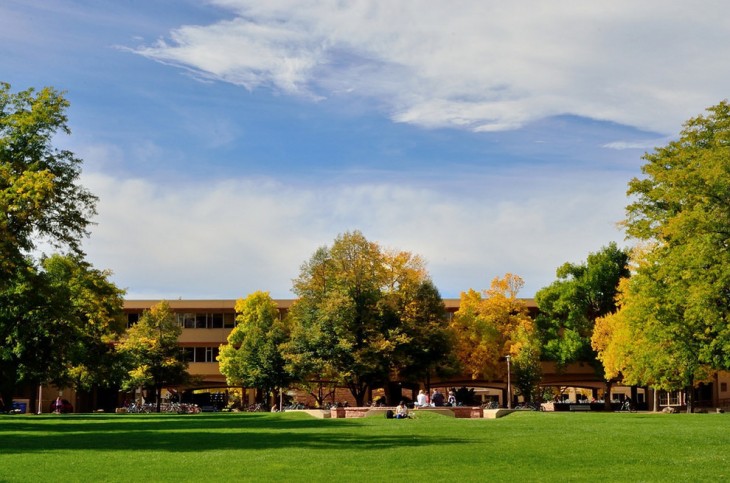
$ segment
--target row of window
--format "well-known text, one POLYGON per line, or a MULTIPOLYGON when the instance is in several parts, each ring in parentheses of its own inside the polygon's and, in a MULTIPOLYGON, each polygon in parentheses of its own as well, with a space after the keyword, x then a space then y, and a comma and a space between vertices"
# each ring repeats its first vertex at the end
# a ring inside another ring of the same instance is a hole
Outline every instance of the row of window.
POLYGON ((184 328, 233 328, 235 325, 235 313, 176 313, 176 319, 179 325, 184 328))
POLYGON ((188 362, 201 362, 212 363, 217 362, 217 358, 219 353, 219 346, 214 347, 182 347, 185 359, 188 362))
MULTIPOLYGON (((213 329, 228 328, 233 328, 235 325, 235 313, 175 313, 177 323, 182 327, 187 329, 194 328, 209 328, 213 329)), ((127 313, 127 327, 129 328, 137 323, 141 314, 139 313, 127 313)))

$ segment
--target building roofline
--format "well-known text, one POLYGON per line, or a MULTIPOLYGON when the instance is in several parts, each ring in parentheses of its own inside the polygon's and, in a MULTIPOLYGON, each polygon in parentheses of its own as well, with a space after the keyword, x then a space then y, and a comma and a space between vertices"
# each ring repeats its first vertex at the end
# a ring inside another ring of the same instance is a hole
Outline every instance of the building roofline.
MULTIPOLYGON (((213 310, 234 310, 238 299, 175 299, 171 300, 159 299, 124 299, 124 310, 145 310, 164 300, 169 304, 171 309, 176 310, 204 310, 208 311, 213 310)), ((284 309, 288 310, 297 299, 273 299, 279 309, 284 309)), ((447 309, 455 310, 459 308, 460 302, 460 298, 445 298, 443 300, 447 309)), ((520 298, 529 308, 538 308, 534 298, 520 298)))

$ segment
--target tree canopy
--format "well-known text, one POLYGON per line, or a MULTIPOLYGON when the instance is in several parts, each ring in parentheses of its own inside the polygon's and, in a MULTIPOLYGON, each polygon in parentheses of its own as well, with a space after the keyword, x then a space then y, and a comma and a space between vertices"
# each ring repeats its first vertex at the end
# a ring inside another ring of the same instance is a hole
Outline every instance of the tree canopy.
POLYGON ((515 383, 528 401, 533 395, 533 389, 540 376, 539 364, 540 350, 539 342, 536 337, 534 322, 529 315, 525 302, 516 296, 524 285, 523 281, 518 275, 507 274, 502 278, 493 279, 490 288, 481 293, 471 289, 461 294, 460 306, 451 323, 456 339, 456 353, 463 366, 474 378, 495 379, 503 379, 507 376, 505 359, 508 354, 516 361, 516 372, 519 378, 515 383))
POLYGON ((58 133, 70 133, 65 112, 69 105, 63 94, 51 88, 13 92, 9 84, 0 82, 0 341, 0 391, 5 402, 11 399, 14 386, 18 383, 54 382, 60 384, 75 382, 83 386, 99 382, 103 378, 94 357, 109 353, 107 342, 116 334, 115 321, 121 307, 121 292, 108 281, 109 273, 95 270, 82 259, 81 242, 95 213, 96 197, 79 184, 81 160, 69 151, 56 149, 51 142, 58 133), (70 254, 39 259, 34 251, 41 240, 70 254))
POLYGON ((619 312, 601 322, 601 332, 593 341, 608 371, 620 371, 625 379, 664 388, 690 387, 706 368, 730 370, 730 105, 725 101, 708 109, 708 115, 689 119, 678 139, 644 156, 643 177, 630 180, 628 193, 634 199, 627 207, 625 224, 628 235, 642 242, 643 246, 635 260, 636 268, 630 279, 623 284, 619 312), (653 353, 653 357, 645 357, 647 352, 653 353))
MULTIPOLYGON (((405 252, 383 250, 377 243, 368 241, 359 231, 338 235, 331 247, 320 247, 302 267, 293 289, 298 297, 290 312, 292 331, 286 352, 289 363, 302 381, 329 379, 349 388, 358 404, 363 404, 368 390, 389 380, 397 359, 404 364, 421 364, 422 356, 415 357, 415 352, 424 355, 429 347, 434 349, 429 358, 435 366, 444 355, 437 339, 442 337, 435 326, 445 312, 438 293, 428 278, 421 258, 405 252), (426 330, 421 335, 411 327, 422 322, 426 330)), ((415 373, 398 364, 404 372, 415 373)))
POLYGON ((283 320, 279 320, 279 312, 277 306, 268 293, 259 291, 251 294, 244 299, 239 299, 236 304, 237 324, 227 338, 227 344, 221 346, 218 359, 221 373, 226 376, 227 384, 258 388, 268 401, 268 395, 276 388, 281 390, 292 380, 286 369, 281 347, 288 338, 288 332, 283 320))
POLYGON ((173 386, 186 382, 189 376, 187 372, 188 364, 184 359, 182 351, 177 342, 182 330, 166 301, 162 301, 144 312, 135 325, 127 329, 125 336, 119 345, 119 350, 126 360, 128 370, 123 385, 125 389, 130 390, 139 387, 150 387, 155 389, 158 413, 160 409, 162 387, 167 385, 173 386))
POLYGON ((22 258, 35 248, 39 239, 43 239, 58 247, 65 247, 80 254, 80 239, 86 235, 91 216, 95 214, 96 197, 78 183, 81 161, 71 151, 55 149, 51 142, 57 133, 70 133, 65 112, 69 105, 63 94, 51 88, 31 89, 13 93, 9 84, 0 82, 0 273, 4 274, 0 283, 6 280, 9 273, 16 269, 22 269, 22 258))
POLYGON ((541 336, 545 358, 556 362, 559 367, 576 361, 596 363, 596 359, 590 343, 596 318, 609 314, 616 310, 615 299, 620 279, 629 275, 628 264, 629 256, 627 250, 619 249, 615 243, 611 243, 597 252, 589 254, 586 261, 578 264, 566 263, 556 270, 557 280, 537 292, 536 299, 539 310, 536 320, 541 336))
POLYGON ((10 400, 16 383, 53 383, 61 387, 69 385, 87 389, 95 385, 106 385, 116 382, 116 360, 113 344, 124 329, 122 318, 123 292, 108 280, 109 272, 95 270, 77 255, 55 255, 41 259, 39 267, 29 257, 23 260, 22 270, 16 270, 0 290, 0 337, 4 343, 0 345, 0 384, 4 401, 10 400))

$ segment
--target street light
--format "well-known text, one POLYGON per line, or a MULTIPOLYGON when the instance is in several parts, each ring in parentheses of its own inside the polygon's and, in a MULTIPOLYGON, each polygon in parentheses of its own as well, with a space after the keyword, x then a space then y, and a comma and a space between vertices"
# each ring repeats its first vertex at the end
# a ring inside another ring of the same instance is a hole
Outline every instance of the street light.
POLYGON ((511 357, 510 355, 506 355, 507 369, 507 408, 511 410, 511 388, 510 365, 511 357))

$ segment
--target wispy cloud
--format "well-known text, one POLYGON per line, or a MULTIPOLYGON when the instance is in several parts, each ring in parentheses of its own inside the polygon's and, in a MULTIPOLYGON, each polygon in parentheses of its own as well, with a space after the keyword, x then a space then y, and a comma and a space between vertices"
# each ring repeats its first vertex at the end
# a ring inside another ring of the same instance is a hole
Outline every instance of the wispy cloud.
POLYGON ((672 139, 668 137, 663 137, 665 138, 650 139, 635 141, 616 141, 604 144, 602 147, 614 150, 628 150, 632 149, 649 150, 666 144, 672 139))
POLYGON ((615 122, 658 132, 673 133, 689 117, 727 96, 725 81, 730 75, 730 60, 717 55, 717 47, 730 43, 730 25, 725 21, 728 11, 725 3, 706 0, 691 5, 653 0, 638 3, 624 0, 607 3, 525 1, 508 3, 473 1, 331 1, 304 2, 289 0, 213 0, 215 5, 229 10, 232 18, 209 25, 183 25, 155 44, 140 46, 136 52, 149 58, 190 69, 202 77, 233 83, 250 89, 271 88, 283 93, 319 99, 341 95, 367 97, 383 107, 395 121, 430 127, 454 127, 480 131, 512 129, 551 115, 570 114, 615 122))

